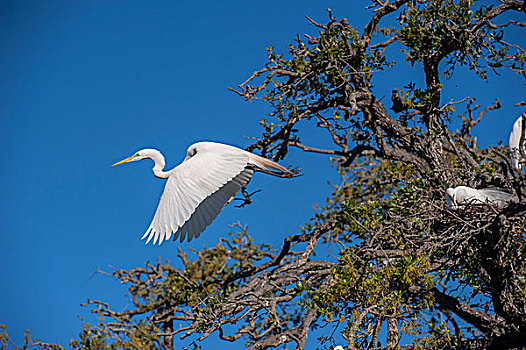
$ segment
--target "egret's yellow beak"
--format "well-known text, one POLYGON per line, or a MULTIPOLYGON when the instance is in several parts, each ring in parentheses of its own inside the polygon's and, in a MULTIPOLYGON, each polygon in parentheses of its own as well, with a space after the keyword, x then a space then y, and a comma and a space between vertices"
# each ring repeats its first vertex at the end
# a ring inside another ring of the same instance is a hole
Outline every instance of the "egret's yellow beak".
POLYGON ((135 156, 131 156, 114 164, 111 166, 114 166, 125 163, 131 161, 134 157, 135 156))

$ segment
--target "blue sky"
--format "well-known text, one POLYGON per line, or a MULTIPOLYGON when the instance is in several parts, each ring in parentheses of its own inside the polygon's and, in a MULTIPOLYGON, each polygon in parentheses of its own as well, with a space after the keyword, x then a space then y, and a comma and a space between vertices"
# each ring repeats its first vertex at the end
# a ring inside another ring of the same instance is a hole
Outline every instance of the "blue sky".
MULTIPOLYGON (((271 44, 280 52, 300 33, 317 33, 304 16, 325 22, 328 6, 337 17, 347 17, 351 23, 363 29, 367 13, 363 8, 367 3, 356 5, 349 1, 229 1, 13 1, 0 2, 0 146, 2 150, 0 216, 3 227, 0 246, 0 323, 6 323, 12 337, 20 343, 23 331, 28 327, 36 338, 64 345, 81 330, 77 314, 90 320, 89 308, 79 307, 87 298, 107 300, 116 310, 126 307, 125 288, 106 276, 90 277, 98 267, 110 271, 109 265, 121 268, 130 268, 158 258, 176 260, 176 242, 159 246, 145 245, 140 239, 154 213, 164 182, 153 177, 150 160, 112 168, 111 164, 144 147, 156 147, 166 155, 168 169, 183 160, 187 146, 198 140, 213 140, 245 147, 251 142, 243 136, 259 136, 258 120, 265 117, 266 107, 259 103, 247 103, 226 88, 242 82, 265 63, 267 46, 271 44)), ((256 240, 279 244, 285 235, 297 233, 297 228, 313 214, 313 203, 322 202, 331 191, 327 181, 339 181, 326 156, 305 155, 293 149, 283 164, 303 167, 304 177, 288 180, 257 174, 251 183, 251 190, 262 188, 253 205, 240 210, 229 205, 198 240, 182 244, 183 249, 213 245, 234 221, 246 224, 256 240)), ((460 76, 446 83, 445 102, 457 94, 479 96, 479 102, 488 104, 498 96, 506 107, 493 113, 475 130, 482 147, 506 140, 512 123, 520 112, 511 105, 525 96, 524 86, 505 73, 497 84, 470 79, 470 75, 461 72, 460 76)), ((389 99, 391 88, 405 85, 408 76, 421 83, 422 77, 416 67, 381 74, 376 83, 389 99)), ((319 145, 328 142, 308 132, 304 137, 310 145, 319 145)), ((525 38, 523 29, 515 34, 514 39, 525 38)))

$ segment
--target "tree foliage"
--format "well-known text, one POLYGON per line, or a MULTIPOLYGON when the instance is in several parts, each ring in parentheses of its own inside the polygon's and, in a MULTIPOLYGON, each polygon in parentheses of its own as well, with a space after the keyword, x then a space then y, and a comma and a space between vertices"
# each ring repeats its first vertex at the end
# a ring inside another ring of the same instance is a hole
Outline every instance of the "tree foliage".
POLYGON ((498 78, 499 71, 508 69, 524 80, 526 54, 519 44, 505 41, 506 30, 526 24, 510 18, 525 16, 525 1, 507 0, 491 3, 468 0, 375 0, 370 7, 371 17, 364 29, 354 27, 347 19, 334 17, 330 10, 327 24, 308 19, 320 31, 316 36, 297 37, 285 54, 268 47, 268 63, 233 91, 246 100, 261 100, 269 105, 268 117, 260 121, 264 132, 249 149, 281 161, 291 147, 330 156, 342 179, 324 204, 298 234, 286 237, 281 248, 253 241, 245 227, 236 224, 228 239, 221 238, 215 246, 192 252, 194 258, 179 250, 180 269, 163 262, 111 273, 117 280, 127 285, 132 304, 126 311, 114 311, 105 302, 87 300, 101 321, 95 325, 85 324, 80 337, 71 344, 74 349, 172 349, 174 336, 188 340, 188 348, 199 347, 200 342, 215 332, 226 342, 242 342, 250 349, 305 347, 309 335, 316 329, 317 347, 324 350, 346 340, 349 349, 412 348, 491 349, 526 348, 526 174, 512 167, 508 152, 502 145, 479 149, 471 130, 488 112, 500 108, 500 100, 482 109, 471 96, 459 96, 457 101, 442 102, 445 81, 465 65, 480 82, 498 78), (500 208, 489 203, 449 210, 443 201, 446 188, 460 186, 504 188, 515 193, 519 201, 500 208), (425 75, 425 83, 420 86, 409 75, 406 81, 393 82, 391 101, 383 101, 377 94, 374 83, 385 70, 396 69, 399 55, 425 75), (315 126, 320 138, 328 137, 332 147, 323 148, 304 143, 301 132, 307 123, 315 126), (329 245, 339 247, 337 259, 327 253, 329 245), (452 128, 452 122, 461 125, 457 131, 452 128))

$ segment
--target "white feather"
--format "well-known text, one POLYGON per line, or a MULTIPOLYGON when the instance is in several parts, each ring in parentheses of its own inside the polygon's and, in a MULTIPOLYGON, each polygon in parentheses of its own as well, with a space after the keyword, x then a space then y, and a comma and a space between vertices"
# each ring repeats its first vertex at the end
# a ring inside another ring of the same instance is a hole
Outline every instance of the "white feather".
POLYGON ((520 162, 521 158, 526 152, 526 142, 522 144, 522 148, 520 142, 522 136, 525 141, 526 139, 526 135, 523 135, 523 116, 521 115, 514 123, 509 137, 509 141, 508 146, 512 155, 513 166, 518 169, 522 169, 522 165, 520 162), (522 154, 520 153, 522 149, 522 154))
MULTIPOLYGON (((248 157, 242 153, 223 148, 221 152, 211 151, 204 149, 198 149, 196 154, 182 163, 172 171, 166 185, 157 210, 150 226, 152 230, 151 234, 162 234, 159 243, 163 242, 165 232, 164 227, 168 228, 165 233, 172 232, 175 236, 179 236, 182 242, 187 235, 189 241, 209 225, 211 220, 205 225, 200 223, 195 215, 200 213, 199 205, 213 194, 224 197, 223 191, 227 191, 230 196, 234 195, 241 187, 231 188, 228 184, 248 166, 248 157)), ((213 203, 208 210, 214 214, 212 220, 217 216, 225 202, 221 200, 213 203)))

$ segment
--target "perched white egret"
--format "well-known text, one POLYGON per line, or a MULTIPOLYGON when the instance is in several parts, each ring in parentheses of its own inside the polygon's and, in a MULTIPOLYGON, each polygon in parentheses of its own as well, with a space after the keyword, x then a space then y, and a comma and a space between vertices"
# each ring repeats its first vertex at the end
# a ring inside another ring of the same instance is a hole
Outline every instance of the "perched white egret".
MULTIPOLYGON (((521 148, 523 154, 526 154, 526 141, 520 146, 521 136, 523 135, 523 116, 521 115, 514 123, 509 138, 509 142, 508 146, 512 154, 513 166, 518 169, 522 169, 522 165, 520 164, 520 160, 522 156, 521 153, 521 148)), ((524 140, 526 140, 526 136, 525 134, 524 140)), ((524 117, 526 120, 526 115, 524 117)))
POLYGON ((288 178, 300 175, 297 170, 290 170, 270 160, 238 148, 228 145, 212 142, 200 142, 192 145, 188 148, 184 161, 172 170, 164 171, 165 159, 159 151, 154 149, 144 149, 137 151, 134 155, 112 165, 113 166, 124 163, 148 158, 154 161, 153 173, 156 177, 168 180, 153 219, 142 239, 147 238, 146 244, 153 238, 153 244, 169 239, 173 233, 175 241, 179 235, 181 243, 187 237, 188 241, 199 236, 204 229, 213 221, 222 209, 242 187, 246 185, 255 171, 259 171, 279 177, 288 178))
POLYGON ((513 194, 505 190, 501 189, 486 188, 482 189, 476 189, 464 186, 459 186, 455 188, 448 188, 446 192, 446 199, 447 207, 452 210, 457 209, 460 205, 477 204, 482 204, 487 203, 502 206, 512 202, 517 202, 517 197, 513 194))

